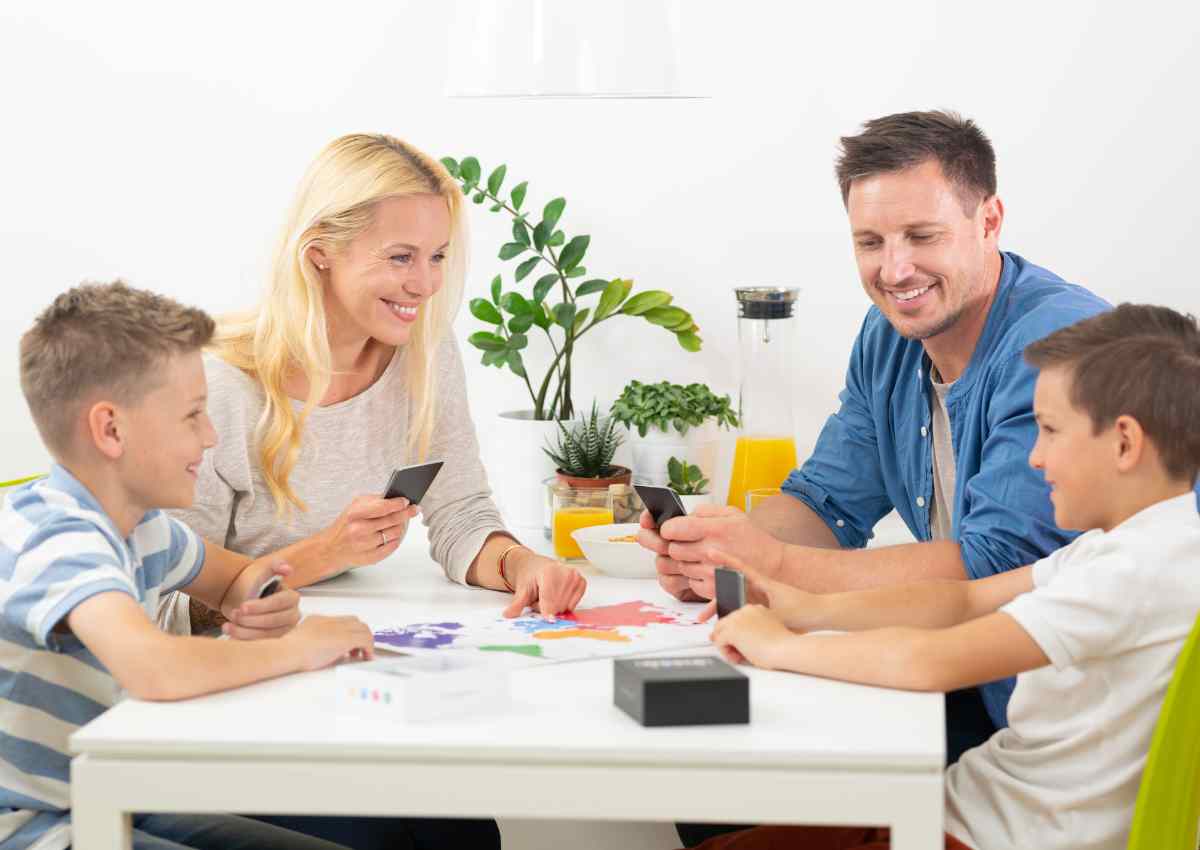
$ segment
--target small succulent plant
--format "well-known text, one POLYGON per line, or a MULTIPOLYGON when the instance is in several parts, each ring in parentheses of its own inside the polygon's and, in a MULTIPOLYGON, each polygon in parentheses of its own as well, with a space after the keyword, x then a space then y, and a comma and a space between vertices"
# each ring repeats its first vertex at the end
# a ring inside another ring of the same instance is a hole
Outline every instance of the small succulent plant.
POLYGON ((704 477, 700 468, 672 456, 668 462, 668 472, 670 488, 680 495, 702 495, 708 492, 709 481, 704 477))
POLYGON ((561 472, 571 476, 589 478, 602 478, 612 476, 615 471, 612 460, 616 450, 622 441, 622 435, 616 429, 617 422, 611 417, 605 424, 601 423, 597 406, 594 401, 590 415, 586 418, 570 424, 570 429, 563 422, 558 423, 559 432, 556 445, 543 449, 561 472))

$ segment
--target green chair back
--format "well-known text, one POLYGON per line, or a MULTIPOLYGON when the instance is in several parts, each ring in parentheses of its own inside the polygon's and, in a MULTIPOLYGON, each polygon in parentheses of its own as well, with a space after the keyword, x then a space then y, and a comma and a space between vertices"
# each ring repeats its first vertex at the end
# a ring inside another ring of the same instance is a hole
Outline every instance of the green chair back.
POLYGON ((1196 850, 1198 826, 1200 822, 1200 618, 1198 618, 1181 652, 1158 719, 1139 789, 1127 850, 1196 850))

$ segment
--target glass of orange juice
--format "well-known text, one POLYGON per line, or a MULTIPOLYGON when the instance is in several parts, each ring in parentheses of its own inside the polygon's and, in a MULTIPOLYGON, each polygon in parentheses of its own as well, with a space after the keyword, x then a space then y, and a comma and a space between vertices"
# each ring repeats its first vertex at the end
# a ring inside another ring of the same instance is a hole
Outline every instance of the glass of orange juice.
POLYGON ((552 541, 555 555, 564 559, 583 559, 583 552, 570 533, 577 529, 599 525, 613 524, 614 520, 612 495, 607 487, 591 489, 557 486, 553 488, 552 541))
POLYGON ((745 498, 745 509, 746 513, 750 513, 758 504, 767 499, 781 494, 782 490, 778 487, 763 487, 746 490, 745 498))

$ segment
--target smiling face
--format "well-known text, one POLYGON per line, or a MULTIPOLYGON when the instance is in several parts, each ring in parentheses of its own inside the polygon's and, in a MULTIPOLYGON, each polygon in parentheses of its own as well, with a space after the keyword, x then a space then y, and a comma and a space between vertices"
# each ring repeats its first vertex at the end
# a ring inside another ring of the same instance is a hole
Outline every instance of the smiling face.
POLYGON ((970 216, 966 215, 958 189, 946 179, 936 159, 914 167, 855 179, 849 188, 847 206, 860 278, 866 293, 898 332, 906 338, 925 340, 951 330, 963 317, 987 310, 994 276, 992 259, 995 255, 1003 209, 996 196, 982 201, 970 216))
POLYGON ((125 447, 117 462, 120 479, 131 503, 145 510, 157 508, 185 508, 193 504, 198 470, 205 450, 216 444, 216 433, 206 411, 207 386, 203 364, 199 351, 172 355, 158 370, 157 379, 160 383, 135 405, 119 407, 118 426, 125 447))
POLYGON ((1091 417, 1070 403, 1072 374, 1067 368, 1042 368, 1037 379, 1034 397, 1034 414, 1038 424, 1038 437, 1028 460, 1032 467, 1042 471, 1051 491, 1051 500, 1055 510, 1055 522, 1060 528, 1080 531, 1098 528, 1107 530, 1116 524, 1110 509, 1114 494, 1121 491, 1117 463, 1120 447, 1115 425, 1095 434, 1091 417))
POLYGON ((376 205, 370 226, 337 252, 327 253, 314 248, 314 260, 318 266, 325 266, 326 308, 332 335, 370 337, 388 346, 400 346, 408 343, 420 312, 443 284, 443 269, 449 244, 451 221, 446 201, 439 195, 426 194, 384 199, 376 205))

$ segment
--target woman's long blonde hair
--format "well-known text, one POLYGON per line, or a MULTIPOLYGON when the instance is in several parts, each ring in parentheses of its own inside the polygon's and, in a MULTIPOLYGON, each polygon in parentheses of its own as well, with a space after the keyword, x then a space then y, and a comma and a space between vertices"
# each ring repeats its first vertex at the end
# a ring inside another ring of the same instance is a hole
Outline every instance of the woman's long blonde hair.
POLYGON ((317 157, 304 175, 286 218, 272 259, 266 295, 255 309, 221 318, 212 345, 224 360, 260 381, 267 401, 255 433, 262 471, 280 516, 294 508, 307 509, 288 482, 299 457, 302 433, 307 418, 327 391, 333 374, 321 278, 308 250, 315 246, 334 254, 370 226, 377 202, 386 198, 436 193, 446 199, 452 228, 441 288, 422 309, 406 350, 409 413, 408 459, 425 459, 435 420, 436 395, 433 361, 438 345, 449 329, 462 297, 467 248, 466 222, 461 193, 453 178, 439 162, 396 138, 385 135, 350 134, 334 140, 317 157), (284 389, 285 378, 296 371, 302 371, 308 380, 308 396, 299 414, 295 411, 284 389))

